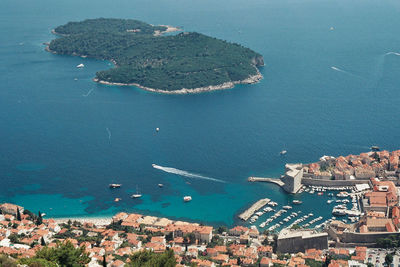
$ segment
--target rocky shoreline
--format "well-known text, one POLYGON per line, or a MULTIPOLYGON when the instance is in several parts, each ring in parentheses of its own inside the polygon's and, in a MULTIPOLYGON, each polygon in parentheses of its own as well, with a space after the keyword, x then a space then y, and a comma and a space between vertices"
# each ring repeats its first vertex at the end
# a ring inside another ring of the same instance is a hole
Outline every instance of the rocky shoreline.
POLYGON ((257 74, 249 76, 249 77, 243 80, 226 82, 222 84, 216 85, 212 85, 208 86, 189 89, 185 88, 170 91, 154 88, 146 87, 141 85, 137 83, 128 83, 130 84, 109 82, 101 80, 95 78, 92 80, 101 84, 109 85, 122 86, 134 86, 142 89, 147 91, 166 94, 194 94, 198 93, 209 92, 219 90, 229 89, 233 88, 236 84, 254 84, 259 82, 263 77, 257 68, 257 74))
MULTIPOLYGON (((97 78, 93 78, 93 81, 102 84, 106 85, 123 86, 134 86, 142 89, 148 91, 157 93, 168 94, 194 94, 219 90, 232 89, 235 85, 240 84, 254 84, 258 82, 264 78, 256 66, 259 62, 254 58, 254 67, 256 70, 257 74, 251 75, 247 78, 242 80, 226 82, 218 85, 213 85, 195 88, 184 88, 177 90, 173 90, 171 91, 148 87, 141 85, 137 83, 124 83, 108 82, 97 78)), ((167 30, 155 34, 161 35, 165 33, 178 31, 182 31, 180 28, 167 25, 159 25, 167 27, 167 30)), ((51 53, 56 54, 58 53, 50 49, 50 43, 43 43, 46 45, 45 50, 51 53)), ((88 57, 85 55, 79 55, 73 52, 72 56, 79 56, 83 58, 88 57)), ((51 32, 56 35, 66 36, 65 35, 58 33, 53 29, 51 32)), ((113 66, 118 67, 117 62, 113 59, 109 60, 115 65, 113 66)), ((264 66, 263 62, 260 63, 264 66)))

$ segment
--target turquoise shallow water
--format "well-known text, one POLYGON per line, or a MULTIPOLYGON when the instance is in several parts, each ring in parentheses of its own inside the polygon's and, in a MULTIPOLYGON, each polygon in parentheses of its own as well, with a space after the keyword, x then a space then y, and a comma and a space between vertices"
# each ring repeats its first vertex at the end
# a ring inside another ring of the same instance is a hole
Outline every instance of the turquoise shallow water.
MULTIPOLYGON (((266 184, 248 184, 247 176, 279 176, 286 162, 313 162, 323 155, 344 155, 366 151, 373 144, 391 150, 399 148, 397 117, 399 113, 400 56, 390 52, 400 52, 399 18, 400 5, 399 1, 291 0, 226 0, 214 1, 170 0, 70 1, 56 2, 52 1, 2 0, 0 4, 0 118, 1 125, 0 136, 0 200, 16 202, 34 211, 45 211, 50 217, 110 215, 119 210, 133 211, 216 224, 234 225, 237 213, 261 197, 268 197, 285 205, 294 197, 284 194, 277 186, 266 184), (264 79, 259 84, 238 86, 234 89, 197 95, 158 95, 135 88, 102 86, 91 81, 96 71, 111 67, 109 62, 54 55, 45 52, 42 43, 53 39, 50 29, 69 21, 97 17, 135 18, 154 24, 170 24, 242 44, 260 52, 267 65, 261 69, 264 79), (222 183, 177 175, 152 168, 152 163, 227 181, 222 183), (144 196, 139 201, 128 198, 137 185, 144 196), (121 190, 109 190, 107 186, 111 182, 123 183, 121 190), (193 202, 184 204, 181 197, 191 194, 193 202), (283 158, 278 154, 284 149, 289 151, 283 158), (82 70, 74 67, 80 63, 86 64, 82 70), (122 197, 122 202, 114 203, 114 197, 122 197), (161 189, 157 187, 158 182, 166 186, 161 189), (155 127, 161 127, 157 135, 155 127)), ((306 194, 296 197, 304 201, 301 209, 330 218, 330 210, 326 208, 326 199, 306 194)))

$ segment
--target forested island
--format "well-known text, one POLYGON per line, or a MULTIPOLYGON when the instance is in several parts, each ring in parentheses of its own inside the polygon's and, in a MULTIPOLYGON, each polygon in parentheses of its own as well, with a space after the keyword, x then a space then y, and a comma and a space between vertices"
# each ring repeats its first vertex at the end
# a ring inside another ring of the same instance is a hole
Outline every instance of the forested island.
POLYGON ((80 56, 112 61, 116 67, 106 70, 97 72, 94 80, 101 83, 119 85, 133 85, 147 90, 165 93, 188 93, 230 88, 239 83, 254 83, 263 78, 257 67, 264 65, 263 57, 250 49, 237 44, 218 39, 194 32, 184 32, 172 35, 163 35, 163 33, 172 31, 177 29, 166 26, 154 26, 140 21, 128 19, 100 19, 90 19, 79 22, 70 22, 54 29, 53 32, 61 37, 52 40, 46 49, 56 54, 80 56))

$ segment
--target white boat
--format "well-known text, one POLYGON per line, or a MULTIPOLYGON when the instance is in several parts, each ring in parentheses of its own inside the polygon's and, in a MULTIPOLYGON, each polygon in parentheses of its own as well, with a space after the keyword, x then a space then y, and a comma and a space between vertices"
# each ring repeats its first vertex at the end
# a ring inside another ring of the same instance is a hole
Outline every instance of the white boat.
POLYGON ((286 150, 282 150, 280 153, 280 155, 284 155, 288 152, 286 150))
POLYGON ((83 65, 82 63, 76 66, 78 68, 83 68, 84 67, 84 63, 83 65))
POLYGON ((293 200, 292 203, 295 204, 302 204, 302 201, 298 200, 293 200))
POLYGON ((184 202, 188 202, 192 200, 192 197, 190 196, 184 196, 183 198, 184 202))
POLYGON ((330 204, 334 201, 331 199, 326 201, 328 202, 326 203, 330 204))
POLYGON ((333 209, 332 214, 338 216, 345 216, 347 213, 345 209, 333 209))
POLYGON ((164 185, 160 183, 161 184, 158 184, 159 187, 163 187, 164 185))
POLYGON ((160 132, 158 131, 160 130, 157 126, 156 131, 156 132, 160 132))
POLYGON ((136 185, 136 194, 131 195, 131 198, 138 198, 142 197, 142 194, 139 193, 138 188, 136 185))
POLYGON ((287 210, 292 209, 292 207, 288 205, 287 206, 283 206, 282 208, 287 210))
POLYGON ((121 186, 121 184, 116 184, 112 183, 114 184, 109 184, 109 186, 111 189, 120 188, 121 186))

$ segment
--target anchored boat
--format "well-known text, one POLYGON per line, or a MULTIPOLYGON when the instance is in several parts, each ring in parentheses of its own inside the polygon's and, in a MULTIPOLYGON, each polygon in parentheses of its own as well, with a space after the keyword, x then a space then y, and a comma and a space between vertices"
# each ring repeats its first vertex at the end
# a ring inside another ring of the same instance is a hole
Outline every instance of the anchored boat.
POLYGON ((136 194, 131 195, 131 198, 138 198, 142 197, 142 194, 139 193, 138 188, 136 185, 136 194))
POLYGON ((183 202, 188 202, 192 200, 192 197, 190 196, 184 196, 183 200, 185 201, 183 202))
POLYGON ((109 184, 109 186, 111 189, 120 188, 121 186, 121 184, 109 184))

